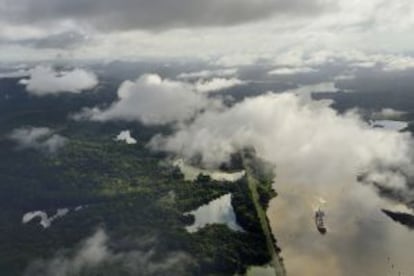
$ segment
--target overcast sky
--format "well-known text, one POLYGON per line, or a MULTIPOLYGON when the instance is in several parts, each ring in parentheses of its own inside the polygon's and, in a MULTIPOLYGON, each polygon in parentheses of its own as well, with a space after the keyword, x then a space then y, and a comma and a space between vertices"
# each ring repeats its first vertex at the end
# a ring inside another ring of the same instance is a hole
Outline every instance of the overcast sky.
MULTIPOLYGON (((174 69, 166 76, 149 66, 112 67, 104 73, 124 80, 117 90, 117 98, 110 105, 85 108, 71 115, 72 119, 104 122, 113 120, 138 121, 147 125, 173 124, 170 135, 155 135, 148 144, 152 149, 166 151, 188 160, 198 156, 205 167, 214 168, 228 160, 231 154, 245 148, 255 148, 258 155, 276 166, 276 188, 282 199, 280 205, 269 211, 271 223, 279 222, 278 210, 294 209, 292 218, 284 217, 287 227, 279 232, 288 271, 293 271, 293 275, 304 275, 303 271, 294 272, 295 268, 309 268, 308 263, 317 264, 320 270, 331 275, 379 275, 388 269, 389 263, 377 260, 399 260, 399 266, 410 272, 414 271, 411 253, 414 243, 411 233, 394 230, 395 225, 378 210, 387 206, 370 186, 358 183, 354 178, 362 172, 369 172, 372 182, 400 196, 400 203, 412 202, 414 171, 414 141, 410 134, 372 127, 355 110, 344 114, 335 112, 330 101, 311 101, 311 92, 360 91, 412 92, 414 65, 414 0, 121 0, 0 0, 0 70, 3 62, 20 62, 12 70, 0 71, 0 78, 21 77, 20 83, 32 97, 48 97, 52 95, 72 93, 78 94, 96 88, 105 81, 99 73, 85 67, 66 69, 50 66, 24 66, 27 61, 80 60, 96 60, 101 61, 154 59, 167 63, 172 59, 180 61, 201 60, 208 66, 193 71, 187 63, 174 69), (316 242, 312 206, 306 202, 291 207, 290 202, 300 202, 303 192, 310 197, 327 199, 329 237, 337 237, 334 241, 316 242), (219 96, 222 89, 237 88, 235 95, 242 96, 246 92, 261 93, 269 90, 286 93, 247 94, 252 96, 228 106, 227 101, 234 99, 219 96), (284 245, 283 233, 306 238, 315 245, 309 247, 301 237, 284 245), (382 224, 371 224, 373 214, 387 220, 382 224), (308 256, 317 256, 317 263, 308 256)), ((64 137, 45 127, 21 127, 9 135, 22 148, 32 148, 52 152, 63 146, 70 137, 64 137)), ((107 250, 105 233, 98 233, 98 242, 108 258, 118 257, 107 250)), ((406 106, 396 101, 385 101, 383 108, 395 108, 391 104, 406 106)), ((404 110, 390 110, 397 117, 404 110)), ((317 270, 308 275, 323 275, 317 270)), ((394 211, 395 203, 386 201, 394 211)))
POLYGON ((262 59, 277 64, 298 66, 305 56, 315 55, 320 60, 339 57, 366 62, 365 56, 375 54, 410 55, 414 47, 414 37, 411 33, 414 23, 414 2, 410 0, 370 0, 364 1, 352 0, 170 0, 35 0, 0 0, 0 60, 54 59, 57 55, 65 57, 81 59, 88 58, 108 59, 165 57, 172 58, 198 58, 226 65, 250 64, 262 59))

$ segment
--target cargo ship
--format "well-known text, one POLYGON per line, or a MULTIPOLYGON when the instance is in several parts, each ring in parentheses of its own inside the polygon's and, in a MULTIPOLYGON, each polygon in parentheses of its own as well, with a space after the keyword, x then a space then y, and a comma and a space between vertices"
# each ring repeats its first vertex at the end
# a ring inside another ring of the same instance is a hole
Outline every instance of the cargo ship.
POLYGON ((320 209, 318 209, 315 213, 315 223, 316 227, 319 232, 319 233, 323 235, 327 233, 327 229, 325 225, 324 220, 325 213, 320 209))

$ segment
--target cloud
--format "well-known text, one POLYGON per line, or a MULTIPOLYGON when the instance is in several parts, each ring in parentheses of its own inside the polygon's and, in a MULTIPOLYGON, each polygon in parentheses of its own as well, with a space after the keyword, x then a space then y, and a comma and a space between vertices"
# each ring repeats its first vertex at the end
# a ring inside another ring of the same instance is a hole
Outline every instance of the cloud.
POLYGON ((272 70, 267 73, 270 75, 290 75, 308 73, 317 72, 317 70, 313 68, 309 67, 303 67, 295 68, 285 67, 283 68, 279 68, 272 70))
MULTIPOLYGON (((311 100, 313 92, 314 93, 329 93, 336 92, 339 90, 335 87, 335 83, 331 82, 324 82, 320 83, 305 85, 301 85, 296 88, 290 89, 283 92, 288 93, 290 93, 298 96, 308 100, 311 100)), ((326 100, 326 104, 327 103, 331 102, 328 100, 326 100)))
POLYGON ((400 111, 390 108, 383 108, 378 112, 374 112, 371 117, 373 118, 371 119, 399 119, 407 112, 400 111))
POLYGON ((137 250, 133 250, 125 252, 113 252, 109 247, 110 240, 104 230, 98 229, 96 233, 84 241, 76 252, 72 255, 61 253, 56 254, 52 259, 40 259, 31 263, 24 273, 27 276, 56 276, 54 275, 64 276, 86 274, 113 275, 114 271, 121 271, 127 275, 181 275, 192 263, 192 258, 186 254, 181 252, 174 252, 161 258, 157 258, 154 250, 145 251, 137 250))
POLYGON ((98 83, 97 77, 94 73, 86 71, 82 69, 74 69, 70 71, 62 71, 58 72, 49 67, 38 66, 31 70, 30 78, 20 80, 19 83, 26 86, 26 90, 30 93, 37 96, 42 96, 50 94, 56 94, 64 92, 75 93, 80 93, 81 91, 94 88, 98 83))
MULTIPOLYGON (((292 49, 301 48, 310 56, 317 56, 316 53, 324 50, 346 52, 352 49, 369 52, 384 53, 410 53, 414 44, 414 39, 407 39, 414 24, 413 15, 413 2, 409 0, 394 1, 372 0, 363 4, 354 1, 338 0, 289 1, 285 0, 229 0, 225 1, 157 0, 150 2, 146 0, 123 0, 116 3, 105 0, 96 3, 91 0, 74 0, 69 4, 61 0, 18 1, 0 0, 4 7, 0 10, 0 36, 6 39, 41 39, 59 33, 72 32, 90 35, 95 43, 82 44, 83 47, 64 49, 29 49, 17 45, 1 47, 2 60, 16 59, 20 60, 53 58, 58 54, 74 54, 78 58, 124 58, 130 60, 131 57, 179 57, 211 59, 223 64, 249 64, 267 59, 271 60, 292 49), (223 26, 232 26, 227 28, 214 28, 214 25, 223 26), (148 30, 162 30, 165 32, 148 32, 148 30), (96 27, 106 32, 95 31, 96 27), (108 28, 116 31, 107 33, 108 28)), ((289 67, 290 63, 281 65, 289 67)))
MULTIPOLYGON (((343 75, 335 78, 335 85, 341 90, 349 90, 357 92, 367 92, 381 94, 385 97, 393 95, 397 98, 400 106, 405 101, 407 96, 411 93, 414 82, 411 76, 414 71, 414 68, 407 68, 403 70, 384 70, 383 66, 380 62, 375 68, 363 68, 356 69, 348 66, 343 75), (406 96, 395 96, 399 93, 406 96)), ((391 102, 387 102, 386 107, 401 108, 391 102)), ((403 111, 406 109, 409 107, 404 107, 403 111)), ((362 101, 360 104, 365 105, 362 101)))
POLYGON ((381 211, 382 207, 393 210, 397 200, 408 204, 408 197, 413 198, 413 188, 409 181, 414 176, 413 165, 413 140, 409 133, 402 133, 373 128, 355 113, 338 114, 327 103, 314 101, 290 93, 278 94, 269 93, 255 98, 248 98, 224 110, 206 111, 189 123, 180 125, 175 133, 165 136, 158 135, 152 139, 150 146, 154 149, 167 151, 190 160, 197 155, 205 167, 217 167, 220 163, 228 161, 230 154, 247 147, 253 147, 258 155, 274 165, 276 171, 275 188, 280 196, 269 205, 268 214, 289 275, 378 275, 391 269, 391 261, 401 271, 412 272, 414 268, 411 261, 412 233, 389 220, 381 211), (314 210, 319 207, 327 212, 328 235, 321 237, 314 225, 314 210), (369 172, 369 179, 379 186, 399 193, 397 198, 380 196, 374 183, 358 183, 357 176, 362 172, 369 172))
POLYGON ((199 78, 203 79, 215 77, 230 77, 236 75, 238 70, 235 68, 228 68, 226 69, 206 70, 199 71, 195 72, 186 73, 182 73, 177 76, 178 79, 183 79, 188 80, 195 79, 199 79, 199 78))
POLYGON ((278 67, 268 72, 269 75, 294 75, 306 73, 321 73, 325 66, 332 66, 343 67, 348 69, 346 73, 357 72, 370 69, 387 73, 403 71, 414 67, 414 59, 411 54, 387 53, 377 49, 373 50, 360 49, 346 50, 336 47, 319 49, 314 45, 312 46, 297 46, 290 50, 281 49, 275 55, 268 58, 268 61, 278 67))
POLYGON ((234 78, 229 79, 221 78, 213 78, 213 79, 206 81, 201 80, 196 83, 195 84, 195 89, 200 92, 215 92, 219 91, 233 87, 243 85, 247 83, 247 82, 234 78))
POLYGON ((20 69, 16 71, 2 72, 0 72, 0 79, 5 78, 19 78, 26 77, 30 75, 30 71, 24 69, 20 69))
POLYGON ((305 181, 311 185, 318 185, 322 183, 332 183, 336 178, 345 179, 355 176, 359 170, 368 169, 378 162, 388 165, 400 166, 411 161, 407 155, 411 150, 411 140, 408 134, 395 133, 371 128, 354 114, 350 113, 343 116, 339 115, 324 103, 306 101, 292 94, 269 94, 247 99, 223 111, 207 111, 200 115, 188 125, 182 125, 180 129, 171 136, 153 138, 152 147, 174 152, 189 159, 200 153, 204 163, 212 167, 228 160, 230 154, 246 147, 254 147, 260 156, 270 161, 277 166, 280 175, 286 173, 293 179, 305 181))
POLYGON ((118 100, 106 109, 102 109, 97 108, 84 110, 81 114, 75 115, 75 119, 87 119, 99 121, 116 120, 139 121, 145 124, 164 124, 183 121, 190 119, 197 113, 210 106, 218 106, 217 102, 196 91, 193 86, 187 83, 163 79, 159 75, 147 74, 142 76, 135 81, 126 81, 122 83, 118 90, 118 100))
POLYGON ((123 141, 127 144, 136 144, 137 142, 137 140, 131 136, 131 134, 129 130, 124 130, 126 131, 121 131, 118 136, 117 136, 115 140, 118 141, 123 141))
POLYGON ((414 68, 414 58, 410 56, 396 55, 388 55, 383 57, 381 61, 382 61, 383 65, 383 69, 386 71, 402 71, 407 69, 414 68))
POLYGON ((13 43, 31 47, 39 49, 70 49, 75 47, 81 45, 87 41, 88 41, 88 36, 79 32, 73 31, 66 31, 59 33, 55 34, 51 34, 43 37, 8 41, 8 43, 13 43))
POLYGON ((370 68, 379 68, 386 72, 403 71, 409 69, 414 68, 414 59, 411 55, 407 54, 389 53, 367 53, 355 51, 353 55, 338 55, 338 58, 341 59, 346 60, 351 63, 349 67, 370 68))
POLYGON ((51 129, 44 127, 25 127, 23 128, 14 129, 9 135, 9 138, 16 142, 19 149, 35 149, 45 151, 50 153, 54 153, 59 149, 64 146, 67 141, 65 137, 54 133, 51 129))
POLYGON ((363 68, 371 68, 376 66, 377 64, 376 62, 372 61, 365 61, 361 62, 357 62, 351 65, 353 66, 363 68))
POLYGON ((29 78, 20 80, 19 83, 25 86, 27 91, 32 94, 38 96, 42 96, 52 94, 57 94, 65 92, 74 93, 79 93, 85 90, 94 88, 98 83, 97 77, 94 73, 86 71, 82 69, 74 69, 70 71, 63 71, 57 72, 50 67, 38 66, 31 70, 29 78))
POLYGON ((332 53, 331 59, 339 61, 341 60, 349 62, 349 67, 369 68, 373 68, 377 67, 381 69, 386 72, 403 71, 409 69, 414 68, 414 58, 406 53, 406 55, 402 54, 369 53, 365 53, 360 51, 355 51, 352 53, 346 54, 332 53))
POLYGON ((74 21, 82 25, 92 26, 99 29, 168 29, 180 27, 224 26, 237 24, 264 19, 274 15, 306 16, 319 13, 329 7, 328 1, 312 0, 305 3, 298 0, 253 0, 235 0, 219 1, 215 0, 206 2, 202 0, 175 0, 171 1, 159 0, 150 1, 142 0, 123 0, 115 2, 108 0, 98 1, 73 0, 69 3, 63 0, 39 0, 34 3, 29 0, 24 0, 17 2, 9 0, 1 0, 0 5, 0 17, 16 24, 42 24, 59 21, 74 21))

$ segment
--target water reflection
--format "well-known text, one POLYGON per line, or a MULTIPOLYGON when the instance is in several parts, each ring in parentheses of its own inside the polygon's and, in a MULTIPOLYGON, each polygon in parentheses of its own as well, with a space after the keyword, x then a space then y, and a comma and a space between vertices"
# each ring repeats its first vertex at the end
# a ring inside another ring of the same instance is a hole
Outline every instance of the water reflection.
POLYGON ((53 221, 64 216, 69 213, 69 209, 65 208, 63 208, 57 210, 55 215, 49 217, 47 213, 43 211, 36 211, 25 213, 22 219, 22 224, 26 224, 30 222, 35 218, 39 218, 40 220, 39 224, 44 228, 46 228, 50 227, 53 221))
POLYGON ((294 183, 290 183, 285 179, 278 178, 276 189, 280 195, 271 202, 268 213, 273 231, 282 249, 282 256, 289 276, 335 276, 398 275, 414 275, 414 266, 412 248, 414 248, 414 233, 403 226, 394 222, 382 212, 380 208, 389 208, 395 211, 395 206, 377 196, 374 190, 368 186, 364 186, 359 183, 349 183, 345 185, 338 183, 327 187, 331 187, 330 191, 312 190, 312 186, 294 183), (314 211, 321 202, 317 199, 322 196, 327 202, 323 207, 326 213, 327 235, 322 235, 317 231, 314 221, 314 211))
POLYGON ((225 224, 231 229, 237 231, 243 231, 243 229, 237 224, 235 214, 233 208, 231 204, 231 194, 227 194, 217 199, 212 201, 206 205, 204 205, 193 211, 186 213, 187 214, 191 214, 195 216, 195 221, 193 225, 186 227, 186 230, 191 233, 195 232, 209 224, 225 224))
POLYGON ((202 174, 210 176, 213 180, 234 182, 240 179, 245 175, 245 171, 242 171, 230 173, 217 170, 209 170, 197 168, 187 164, 181 159, 178 159, 173 162, 173 165, 179 167, 181 171, 184 175, 185 180, 192 181, 193 181, 200 175, 198 174, 202 174))
POLYGON ((370 122, 371 126, 376 127, 377 127, 393 131, 401 131, 408 127, 409 123, 404 121, 388 120, 374 120, 370 122))

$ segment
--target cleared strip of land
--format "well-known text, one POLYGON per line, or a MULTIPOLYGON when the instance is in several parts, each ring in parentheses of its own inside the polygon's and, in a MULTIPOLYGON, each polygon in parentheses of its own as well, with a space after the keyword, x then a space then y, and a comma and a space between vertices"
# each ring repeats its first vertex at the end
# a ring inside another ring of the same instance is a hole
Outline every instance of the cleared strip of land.
POLYGON ((285 276, 286 274, 284 267, 278 254, 277 248, 274 241, 269 223, 267 217, 266 212, 260 203, 260 199, 258 191, 259 180, 254 177, 248 162, 244 162, 244 166, 246 171, 246 175, 248 183, 248 185, 255 208, 258 216, 260 220, 261 227, 265 236, 267 245, 268 251, 272 259, 270 265, 274 268, 276 276, 285 276))

